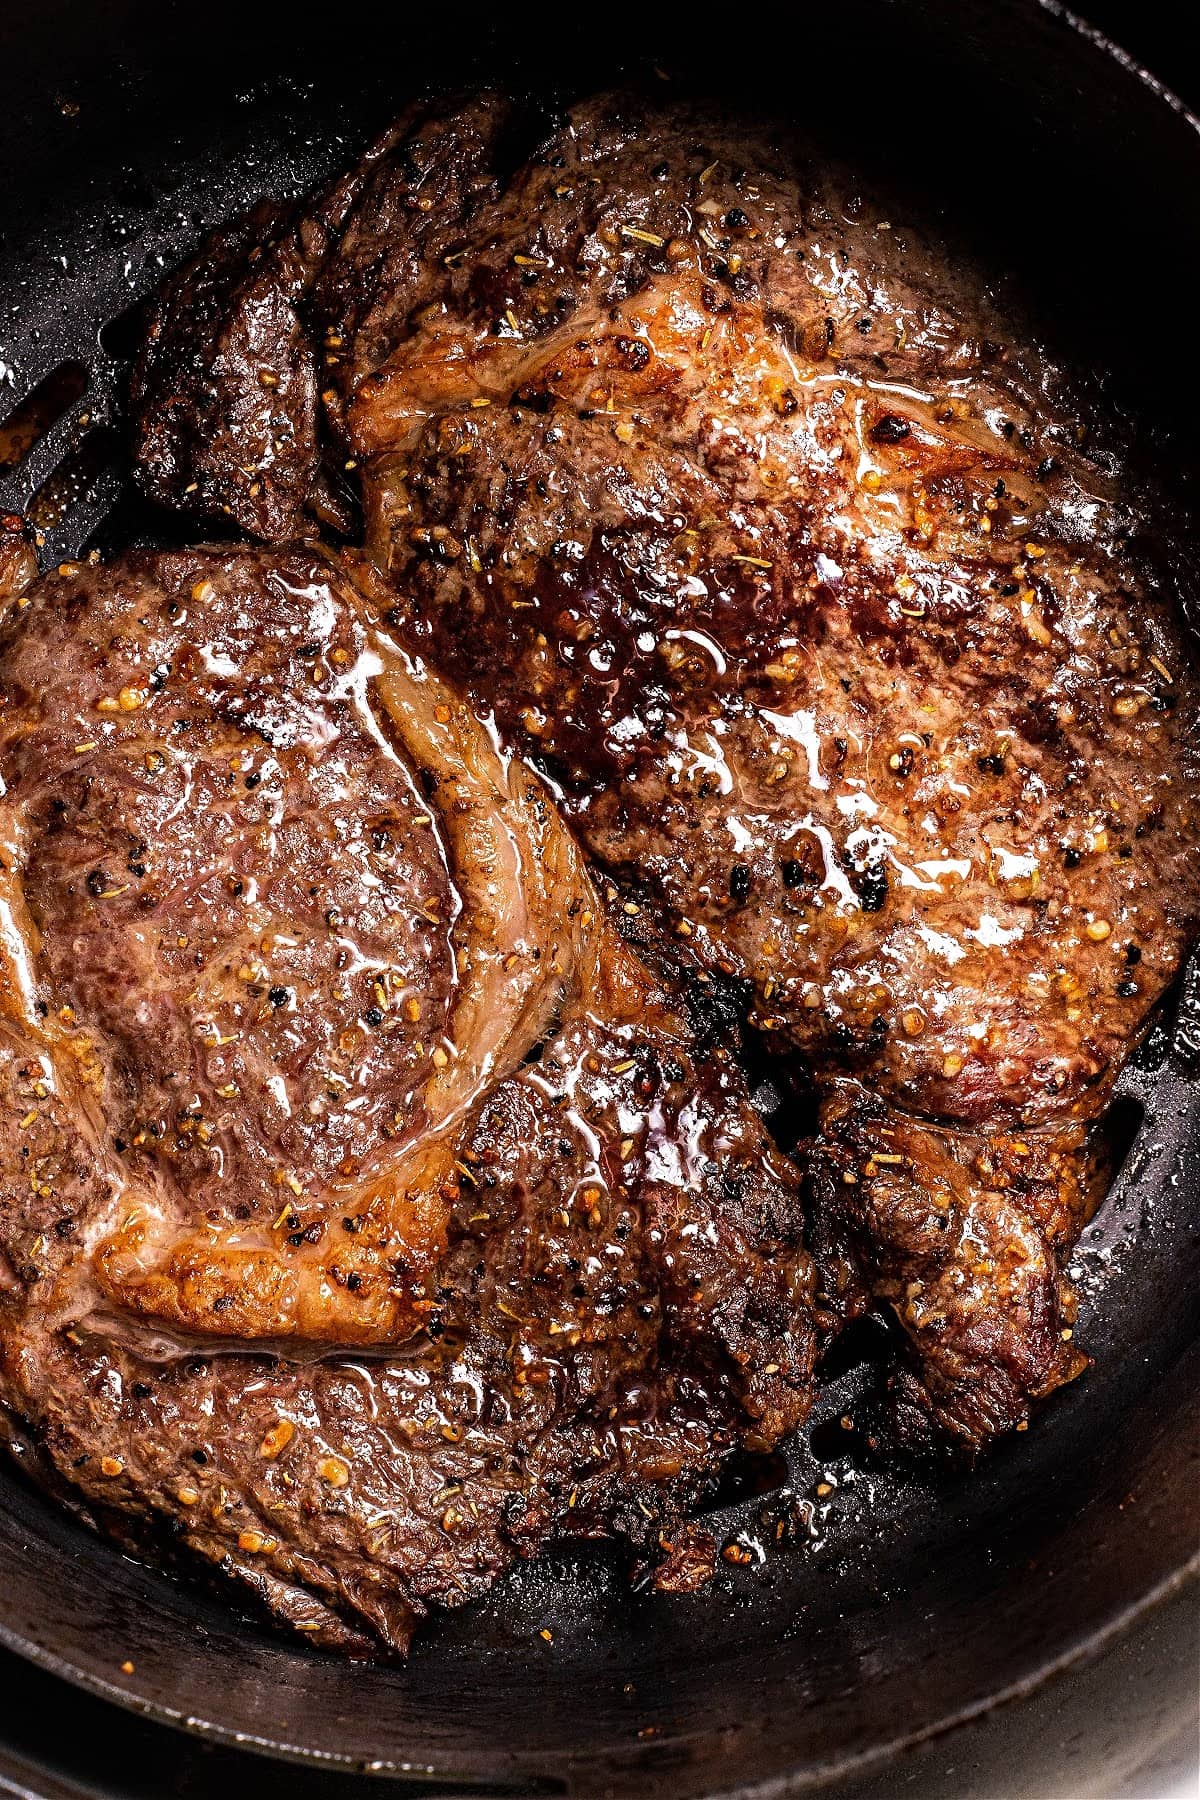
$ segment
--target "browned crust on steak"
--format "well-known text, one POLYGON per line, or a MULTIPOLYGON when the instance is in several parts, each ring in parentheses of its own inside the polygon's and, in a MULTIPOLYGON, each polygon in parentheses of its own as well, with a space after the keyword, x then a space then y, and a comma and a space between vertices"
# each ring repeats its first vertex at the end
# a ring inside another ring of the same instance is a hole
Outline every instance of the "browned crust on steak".
POLYGON ((562 1532, 622 1536, 652 1558, 734 1447, 770 1448, 806 1414, 813 1366, 812 1287, 796 1173, 772 1148, 726 1053, 696 1059, 677 1011, 610 926, 540 781, 504 754, 434 675, 418 671, 371 626, 346 566, 317 549, 140 553, 108 567, 74 567, 40 583, 0 643, 0 751, 5 961, 0 1039, 0 1392, 30 1423, 45 1459, 102 1517, 142 1519, 252 1585, 264 1602, 325 1642, 402 1648, 423 1609, 480 1594, 509 1563, 562 1532), (413 1212, 414 1152, 437 1160, 436 1231, 413 1212))

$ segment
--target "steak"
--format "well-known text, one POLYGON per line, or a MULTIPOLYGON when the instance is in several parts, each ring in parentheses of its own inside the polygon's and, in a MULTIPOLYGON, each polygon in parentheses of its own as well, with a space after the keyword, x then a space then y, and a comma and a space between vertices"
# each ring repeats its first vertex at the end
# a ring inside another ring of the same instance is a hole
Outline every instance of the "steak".
POLYGON ((542 780, 508 752, 443 680, 371 621, 373 573, 314 545, 283 550, 140 551, 110 565, 66 565, 32 589, 0 641, 4 1021, 0 1025, 0 1395, 29 1431, 49 1478, 115 1528, 198 1551, 315 1639, 355 1651, 403 1647, 429 1603, 458 1604, 557 1533, 621 1536, 651 1563, 735 1448, 768 1449, 804 1418, 812 1389, 812 1281, 795 1170, 772 1148, 727 1052, 698 1056, 680 1010, 611 926, 542 780))
MULTIPOLYGON (((302 206, 267 201, 216 233, 164 288, 150 309, 144 341, 131 378, 134 471, 145 495, 156 503, 241 529, 262 539, 281 540, 313 530, 307 508, 341 529, 353 524, 322 460, 318 397, 321 378, 338 360, 332 341, 318 348, 305 324, 306 301, 353 207, 371 209, 375 166, 407 166, 413 129, 445 134, 450 187, 434 204, 427 170, 418 211, 423 228, 454 216, 473 189, 472 173, 483 166, 504 124, 505 109, 492 99, 473 110, 469 138, 457 117, 451 134, 419 104, 381 135, 356 167, 302 206)), ((353 230, 342 251, 349 255, 353 230)))
POLYGON ((320 358, 326 426, 361 480, 369 551, 393 592, 390 630, 494 713, 504 735, 542 767, 585 851, 691 964, 752 991, 751 1024, 768 1047, 803 1061, 822 1098, 818 1133, 804 1151, 828 1326, 874 1304, 895 1318, 907 1361, 891 1385, 909 1442, 951 1440, 969 1455, 1080 1368, 1064 1257, 1095 1199, 1089 1130, 1197 928, 1197 688, 1138 500, 1118 458, 1089 452, 1088 422, 1069 382, 968 271, 790 140, 686 104, 664 109, 626 95, 589 101, 522 159, 506 103, 492 96, 415 113, 360 170, 354 195, 305 278, 306 355, 320 358))

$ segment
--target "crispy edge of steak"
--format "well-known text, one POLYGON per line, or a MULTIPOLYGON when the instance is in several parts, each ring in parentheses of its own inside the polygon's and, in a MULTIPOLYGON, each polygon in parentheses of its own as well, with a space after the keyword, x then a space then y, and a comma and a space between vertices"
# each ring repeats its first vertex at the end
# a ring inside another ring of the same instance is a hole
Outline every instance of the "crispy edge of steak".
MULTIPOLYGON (((418 101, 375 140, 355 165, 311 198, 297 202, 262 201, 251 213, 219 228, 163 285, 152 307, 130 381, 135 476, 143 492, 156 503, 201 519, 220 519, 267 543, 314 533, 310 506, 341 530, 353 523, 333 485, 322 478, 321 382, 336 376, 341 338, 334 328, 309 327, 308 303, 337 237, 355 207, 370 214, 380 192, 391 198, 398 168, 416 242, 460 213, 509 109, 491 97, 442 120, 441 109, 418 101), (453 154, 420 159, 416 150, 429 140, 448 140, 453 154)), ((352 308, 352 297, 327 282, 321 308, 352 308)), ((354 272, 356 238, 353 225, 342 253, 354 272)))
POLYGON ((904 1356, 887 1381, 887 1410, 903 1446, 918 1456, 951 1450, 973 1461, 990 1438, 1027 1425, 1033 1403, 1082 1373, 1089 1363, 1073 1342, 1076 1295, 1063 1269, 1066 1256, 1100 1196, 1087 1155, 1087 1129, 1076 1121, 1030 1130, 965 1131, 939 1126, 897 1112, 856 1081, 843 1078, 833 1084, 823 1103, 818 1133, 805 1152, 813 1209, 813 1248, 820 1273, 819 1309, 836 1327, 880 1306, 894 1319, 904 1340, 904 1356))

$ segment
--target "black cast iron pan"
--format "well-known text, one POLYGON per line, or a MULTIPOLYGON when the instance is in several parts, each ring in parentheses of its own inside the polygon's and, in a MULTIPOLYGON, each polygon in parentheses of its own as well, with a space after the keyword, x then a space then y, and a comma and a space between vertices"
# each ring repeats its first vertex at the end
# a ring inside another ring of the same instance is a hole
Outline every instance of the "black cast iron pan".
MULTIPOLYGON (((407 1667, 351 1666, 309 1652, 199 1587, 135 1564, 59 1512, 7 1468, 0 1472, 0 1641, 75 1688, 10 1661, 0 1701, 0 1791, 43 1795, 284 1792, 301 1800, 366 1791, 366 1775, 440 1795, 771 1796, 1145 1794, 1135 1769, 1187 1725, 1195 1696, 1197 1495, 1197 1222, 1200 1218, 1200 980, 1185 984, 1123 1080, 1109 1128, 1123 1166, 1076 1258, 1086 1302, 1079 1330, 1097 1363, 972 1477, 921 1480, 858 1465, 837 1421, 871 1377, 872 1333, 849 1341, 789 1466, 744 1467, 721 1497, 714 1528, 752 1533, 785 1486, 800 1499, 798 1543, 687 1598, 629 1593, 614 1560, 598 1552, 547 1557, 420 1639, 407 1667), (77 1688, 156 1720, 113 1733, 113 1712, 77 1688), (161 1724, 185 1724, 224 1747, 202 1753, 161 1724), (304 1773, 248 1757, 245 1746, 308 1763, 304 1773)), ((1200 374, 1190 321, 1200 246, 1200 129, 1174 99, 1070 16, 1031 0, 862 0, 858 5, 557 15, 501 8, 481 23, 452 8, 290 15, 278 6, 44 2, 0 21, 0 420, 32 395, 24 460, 0 471, 0 505, 35 512, 49 561, 165 528, 131 504, 123 474, 120 401, 137 304, 207 228, 263 193, 298 192, 345 158, 418 87, 492 79, 544 98, 592 90, 624 69, 649 67, 809 124, 874 185, 887 180, 987 268, 1070 360, 1107 371, 1107 404, 1136 418, 1138 452, 1165 484, 1184 548, 1195 507, 1200 374)))

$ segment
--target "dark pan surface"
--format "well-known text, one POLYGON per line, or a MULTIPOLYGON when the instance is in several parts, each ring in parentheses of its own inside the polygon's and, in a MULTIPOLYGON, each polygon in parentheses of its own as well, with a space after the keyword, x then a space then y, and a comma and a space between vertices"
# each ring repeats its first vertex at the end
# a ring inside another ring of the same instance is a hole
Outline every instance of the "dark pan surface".
MULTIPOLYGON (((973 1476, 930 1484, 856 1464, 853 1437, 837 1426, 871 1377, 871 1334, 848 1347, 786 1469, 751 1469, 713 1517, 716 1533, 765 1542, 784 1489, 795 1496, 798 1542, 686 1599, 629 1593, 616 1562, 599 1552, 543 1559, 420 1640, 407 1668, 347 1666, 309 1653, 196 1586, 139 1566, 92 1537, 6 1469, 0 1472, 0 1641, 105 1697, 233 1742, 428 1783, 423 1792, 661 1795, 762 1791, 867 1792, 890 1749, 982 1712, 1099 1647, 1176 1588, 1197 1543, 1196 1288, 1200 1184, 1200 976, 1194 978, 1123 1080, 1111 1128, 1127 1154, 1114 1190, 1077 1253, 1085 1299, 1078 1332, 1097 1364, 973 1476)), ((357 12, 353 35, 290 18, 282 47, 263 17, 206 7, 202 37, 190 12, 131 0, 99 10, 53 3, 0 29, 8 101, 0 134, 0 419, 67 363, 88 383, 18 468, 0 471, 0 506, 35 510, 46 563, 172 528, 132 505, 122 476, 120 400, 136 305, 206 229, 264 193, 298 192, 345 157, 416 87, 494 77, 537 94, 589 91, 623 66, 658 65, 681 80, 691 64, 746 103, 808 119, 865 170, 918 193, 1085 367, 1104 347, 1114 406, 1137 403, 1140 447, 1166 474, 1174 507, 1195 513, 1188 432, 1200 401, 1200 376, 1172 307, 1200 259, 1200 137, 1192 120, 1064 18, 1032 4, 869 3, 840 18, 814 6, 758 14, 744 47, 678 10, 618 42, 612 26, 499 20, 473 34, 452 20, 453 66, 435 24, 357 12)), ((1174 1667, 1188 1667, 1190 1603, 1174 1603, 1174 1667)))

